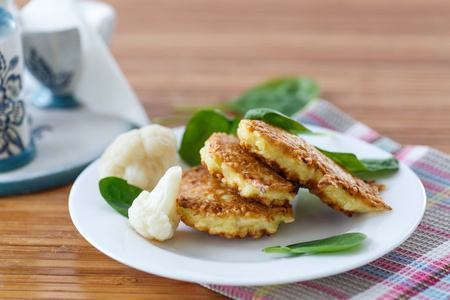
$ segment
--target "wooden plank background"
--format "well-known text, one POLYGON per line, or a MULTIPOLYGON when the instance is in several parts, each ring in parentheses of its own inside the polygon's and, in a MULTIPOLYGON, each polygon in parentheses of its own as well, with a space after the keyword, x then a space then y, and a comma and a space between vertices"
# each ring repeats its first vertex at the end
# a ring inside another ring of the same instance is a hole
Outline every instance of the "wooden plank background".
MULTIPOLYGON (((362 121, 381 133, 401 143, 429 145, 450 155, 450 0, 407 1, 367 0, 316 1, 310 0, 216 0, 170 0, 107 0, 118 12, 117 29, 110 49, 152 120, 170 114, 172 103, 218 103, 229 100, 251 86, 273 77, 284 75, 305 75, 316 79, 322 87, 322 96, 356 119, 362 121)), ((27 195, 0 198, 0 298, 93 299, 145 298, 184 299, 188 297, 202 299, 219 299, 224 297, 196 284, 167 279, 135 270, 112 260, 98 251, 85 241, 72 225, 67 206, 70 185, 51 190, 27 195)), ((28 1, 16 1, 21 8, 28 1)))

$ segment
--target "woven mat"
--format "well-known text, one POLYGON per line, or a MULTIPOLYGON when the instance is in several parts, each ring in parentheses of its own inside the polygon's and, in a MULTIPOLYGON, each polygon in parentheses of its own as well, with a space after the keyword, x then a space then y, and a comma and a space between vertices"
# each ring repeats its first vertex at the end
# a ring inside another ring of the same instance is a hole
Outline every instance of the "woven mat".
POLYGON ((303 110, 296 117, 301 123, 321 126, 359 138, 393 154, 398 159, 407 164, 420 178, 426 190, 427 200, 427 207, 422 221, 411 237, 396 249, 371 263, 356 269, 341 274, 320 279, 281 285, 261 286, 237 286, 203 285, 233 299, 394 299, 450 299, 450 156, 425 146, 407 146, 401 145, 379 134, 363 124, 354 120, 325 100, 319 100, 303 110))

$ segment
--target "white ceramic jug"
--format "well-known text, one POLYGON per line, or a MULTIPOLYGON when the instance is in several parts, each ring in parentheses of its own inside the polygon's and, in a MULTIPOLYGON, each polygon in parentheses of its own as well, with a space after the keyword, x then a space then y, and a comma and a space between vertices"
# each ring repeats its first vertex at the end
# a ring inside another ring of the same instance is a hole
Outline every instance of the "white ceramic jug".
POLYGON ((23 100, 23 80, 24 64, 20 29, 16 20, 12 14, 5 7, 0 7, 0 172, 8 171, 20 167, 32 160, 35 155, 35 150, 29 126, 29 121, 25 104, 23 100))

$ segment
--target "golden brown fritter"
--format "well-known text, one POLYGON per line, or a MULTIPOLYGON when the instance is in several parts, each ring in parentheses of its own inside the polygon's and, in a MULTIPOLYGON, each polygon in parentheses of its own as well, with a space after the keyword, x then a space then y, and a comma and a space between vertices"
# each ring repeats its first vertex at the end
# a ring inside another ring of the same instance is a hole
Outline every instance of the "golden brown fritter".
POLYGON ((219 180, 215 178, 202 166, 198 166, 183 172, 182 179, 177 200, 177 208, 182 220, 185 224, 198 230, 220 235, 227 238, 234 238, 238 239, 249 235, 255 238, 260 238, 263 234, 270 235, 276 233, 279 224, 283 221, 287 223, 294 221, 292 205, 287 201, 281 206, 275 206, 269 207, 260 203, 242 198, 235 192, 223 185, 219 180))
POLYGON ((334 209, 350 216, 355 213, 360 213, 391 210, 389 206, 383 201, 379 194, 382 187, 373 182, 366 182, 354 176, 309 144, 299 137, 277 127, 258 120, 242 120, 239 125, 238 134, 241 145, 262 159, 274 169, 284 175, 287 180, 297 183, 304 187, 308 188, 310 192, 316 195, 325 203, 334 209))
POLYGON ((211 174, 219 179, 229 188, 238 192, 242 197, 255 200, 269 206, 274 205, 283 205, 286 200, 292 201, 297 194, 298 188, 293 184, 278 174, 255 156, 249 153, 245 148, 240 145, 237 137, 223 133, 215 133, 205 142, 205 146, 200 151, 203 166, 207 168, 211 174))

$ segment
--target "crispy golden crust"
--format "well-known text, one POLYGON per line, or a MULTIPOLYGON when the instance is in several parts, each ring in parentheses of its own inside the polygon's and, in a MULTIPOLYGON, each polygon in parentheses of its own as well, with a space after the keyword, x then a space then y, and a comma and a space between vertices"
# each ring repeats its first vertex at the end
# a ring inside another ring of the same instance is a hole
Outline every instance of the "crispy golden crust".
POLYGON ((302 139, 279 128, 256 120, 242 120, 239 125, 238 135, 241 145, 268 163, 271 167, 280 172, 289 180, 309 189, 311 193, 316 194, 322 201, 336 210, 350 216, 354 213, 392 210, 380 197, 379 192, 383 187, 378 185, 374 182, 366 182, 354 176, 302 139))
POLYGON ((210 174, 203 166, 198 166, 184 172, 182 178, 177 201, 177 208, 182 220, 187 226, 191 226, 200 231, 205 231, 211 234, 216 234, 228 238, 242 238, 249 235, 254 238, 258 238, 264 234, 269 235, 276 233, 279 224, 283 221, 287 223, 294 221, 292 206, 287 201, 281 206, 276 206, 268 207, 258 202, 247 200, 241 197, 236 193, 226 187, 218 180, 210 175, 210 174))
POLYGON ((229 188, 237 191, 242 197, 260 202, 268 206, 275 205, 283 205, 286 200, 292 201, 298 192, 298 187, 285 179, 264 163, 241 146, 237 137, 223 133, 215 133, 205 142, 205 146, 200 150, 203 166, 207 168, 211 174, 219 179, 229 188))

